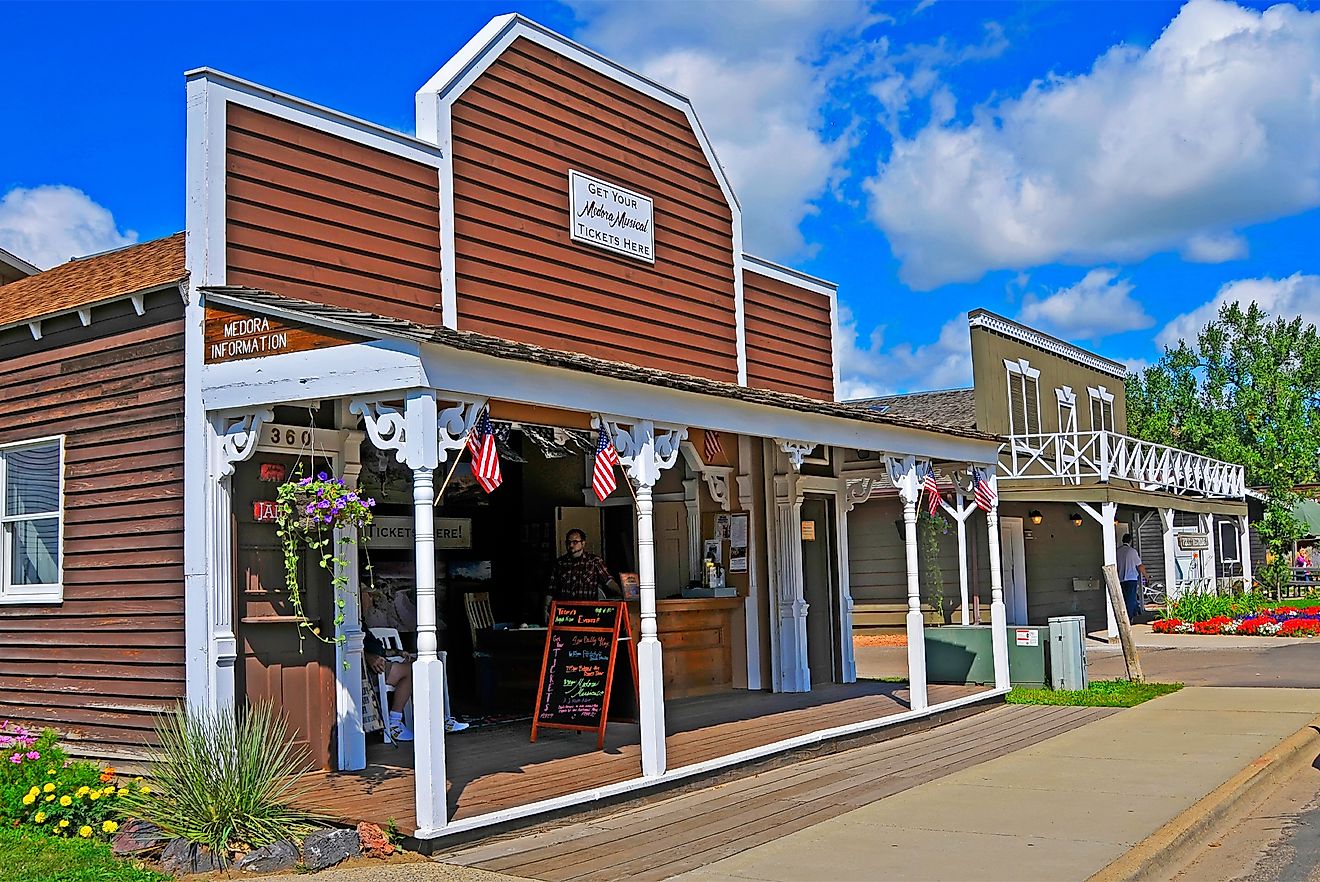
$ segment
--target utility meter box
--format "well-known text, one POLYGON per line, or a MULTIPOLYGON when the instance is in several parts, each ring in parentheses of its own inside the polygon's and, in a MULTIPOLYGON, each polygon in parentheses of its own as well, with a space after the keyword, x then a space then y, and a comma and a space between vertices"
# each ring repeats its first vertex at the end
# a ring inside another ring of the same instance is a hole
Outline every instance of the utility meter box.
POLYGON ((1050 649, 1049 653, 1050 683, 1052 690, 1085 690, 1088 686, 1085 652, 1086 622, 1084 616, 1066 616, 1048 619, 1050 649))

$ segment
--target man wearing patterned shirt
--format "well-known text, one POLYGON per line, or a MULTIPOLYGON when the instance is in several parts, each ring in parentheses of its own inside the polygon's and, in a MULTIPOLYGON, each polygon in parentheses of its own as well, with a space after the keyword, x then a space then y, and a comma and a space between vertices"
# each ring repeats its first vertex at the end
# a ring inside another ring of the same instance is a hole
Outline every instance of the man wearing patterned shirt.
POLYGON ((544 601, 547 618, 551 600, 597 600, 607 596, 613 598, 621 597, 621 591, 600 557, 586 551, 586 536, 583 531, 575 528, 566 532, 565 543, 567 553, 557 559, 554 566, 549 593, 544 601))

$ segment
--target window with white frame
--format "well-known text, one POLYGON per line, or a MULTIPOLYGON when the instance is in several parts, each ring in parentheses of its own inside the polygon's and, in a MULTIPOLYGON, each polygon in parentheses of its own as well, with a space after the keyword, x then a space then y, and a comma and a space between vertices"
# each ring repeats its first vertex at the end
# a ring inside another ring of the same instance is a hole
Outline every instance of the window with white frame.
POLYGON ((1010 435, 1028 435, 1041 433, 1039 386, 1040 371, 1031 367, 1029 362, 1023 358, 1013 362, 1006 359, 1004 362, 1007 374, 1007 387, 1009 402, 1010 435))
POLYGON ((1077 430, 1076 415, 1076 393, 1068 386, 1062 386, 1055 389, 1058 407, 1059 423, 1059 432, 1065 434, 1076 434, 1077 430))
POLYGON ((1103 386, 1087 387, 1090 398, 1091 418, 1091 427, 1093 431, 1102 431, 1111 432, 1115 431, 1114 410, 1114 395, 1103 386))
POLYGON ((49 438, 35 441, 0 446, 0 603, 59 602, 62 598, 61 540, 62 536, 63 438, 49 438))

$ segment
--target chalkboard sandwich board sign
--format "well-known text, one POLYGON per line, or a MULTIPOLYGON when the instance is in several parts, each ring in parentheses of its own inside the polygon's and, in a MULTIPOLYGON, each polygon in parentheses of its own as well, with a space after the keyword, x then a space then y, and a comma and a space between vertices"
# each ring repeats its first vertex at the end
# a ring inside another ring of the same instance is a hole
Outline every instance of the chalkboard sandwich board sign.
POLYGON ((598 749, 603 748, 615 668, 621 643, 628 657, 635 695, 637 688, 637 663, 626 604, 619 601, 556 601, 552 603, 530 740, 535 742, 539 728, 556 728, 598 732, 598 749))

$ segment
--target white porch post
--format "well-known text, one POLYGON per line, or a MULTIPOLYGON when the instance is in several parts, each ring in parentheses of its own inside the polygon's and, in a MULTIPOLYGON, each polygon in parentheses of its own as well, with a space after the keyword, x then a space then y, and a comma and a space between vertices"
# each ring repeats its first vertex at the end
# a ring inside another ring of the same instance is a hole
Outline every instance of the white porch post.
POLYGON ((1208 579, 1208 585, 1212 593, 1218 593, 1217 565, 1217 532, 1214 515, 1209 513, 1197 517, 1204 525, 1204 531, 1207 537, 1208 545, 1203 562, 1203 569, 1208 579))
POLYGON ((679 446, 686 435, 686 429, 666 427, 659 430, 650 420, 636 420, 625 430, 614 421, 606 419, 621 464, 635 485, 636 504, 639 589, 640 639, 637 648, 639 684, 639 714, 643 777, 661 776, 666 770, 666 758, 662 653, 656 618, 654 539, 652 489, 663 470, 672 466, 679 456, 679 446))
MULTIPOLYGON (((336 529, 335 539, 338 555, 345 563, 342 574, 347 580, 346 597, 336 599, 344 602, 339 611, 344 616, 339 631, 345 639, 336 644, 336 684, 338 769, 343 771, 364 769, 366 765, 366 744, 361 711, 363 698, 362 691, 363 633, 360 610, 359 553, 357 528, 336 529)), ((363 435, 360 431, 344 430, 341 434, 342 477, 347 487, 356 489, 361 467, 360 452, 363 435)))
POLYGON ((986 514, 988 548, 990 560, 992 652, 996 689, 1007 689, 1012 685, 1008 657, 1006 612, 1003 595, 1002 564, 1000 533, 998 518, 998 494, 995 468, 992 464, 986 468, 986 480, 990 482, 994 497, 994 502, 986 514))
POLYGON ((970 601, 967 546, 966 517, 964 513, 965 499, 964 494, 959 490, 956 495, 956 513, 961 611, 960 624, 967 627, 970 623, 970 601))
POLYGON ((807 443, 775 439, 775 450, 787 454, 790 466, 788 473, 778 475, 779 465, 774 467, 773 486, 775 500, 774 533, 778 620, 772 624, 778 629, 779 679, 777 692, 810 692, 811 678, 808 659, 807 624, 809 605, 805 599, 802 556, 801 509, 804 498, 799 485, 801 461, 816 446, 807 443))
POLYGON ((233 537, 232 478, 237 464, 251 458, 257 446, 262 425, 274 418, 271 409, 262 409, 249 414, 216 417, 209 421, 208 436, 211 448, 208 496, 210 529, 207 556, 210 586, 208 603, 209 633, 208 657, 210 709, 232 708, 237 701, 235 667, 237 656, 237 639, 234 629, 233 537))
MULTIPOLYGON (((855 648, 853 637, 853 616, 854 604, 850 586, 849 515, 855 506, 870 499, 874 481, 868 477, 857 479, 841 477, 839 481, 839 490, 836 496, 836 522, 838 526, 838 555, 841 567, 839 582, 839 605, 838 616, 840 640, 841 682, 853 684, 857 680, 855 648)), ((843 459, 842 451, 837 451, 833 461, 842 463, 843 459)))
POLYGON ((1179 595, 1177 580, 1177 556, 1176 535, 1173 528, 1174 524, 1174 510, 1170 508, 1161 508, 1157 510, 1161 521, 1163 557, 1164 563, 1166 595, 1169 601, 1175 600, 1179 595))
POLYGON ((1248 515, 1238 515, 1239 541, 1239 553, 1241 561, 1243 585, 1243 591, 1250 591, 1252 587, 1253 574, 1248 515))
MULTIPOLYGON (((1079 506, 1100 525, 1102 533, 1103 565, 1117 565, 1117 545, 1114 527, 1117 509, 1117 504, 1113 502, 1103 502, 1098 513, 1089 503, 1079 502, 1079 506)), ((1118 638, 1118 630, 1116 613, 1107 590, 1105 594, 1107 625, 1107 639, 1114 643, 1118 638)))
POLYGON ((919 462, 912 456, 888 458, 891 481, 899 491, 903 509, 907 580, 907 607, 906 621, 910 700, 911 710, 924 710, 928 705, 927 679, 924 648, 924 617, 921 608, 917 528, 917 507, 921 490, 922 475, 929 466, 925 461, 919 462))
POLYGON ((759 614, 759 598, 763 582, 760 552, 763 510, 755 505, 751 462, 753 449, 751 437, 741 433, 738 438, 739 450, 738 456, 739 472, 736 481, 740 508, 748 515, 748 543, 747 547, 748 567, 748 595, 744 600, 744 612, 747 648, 747 689, 759 691, 762 687, 761 646, 761 626, 759 614))

